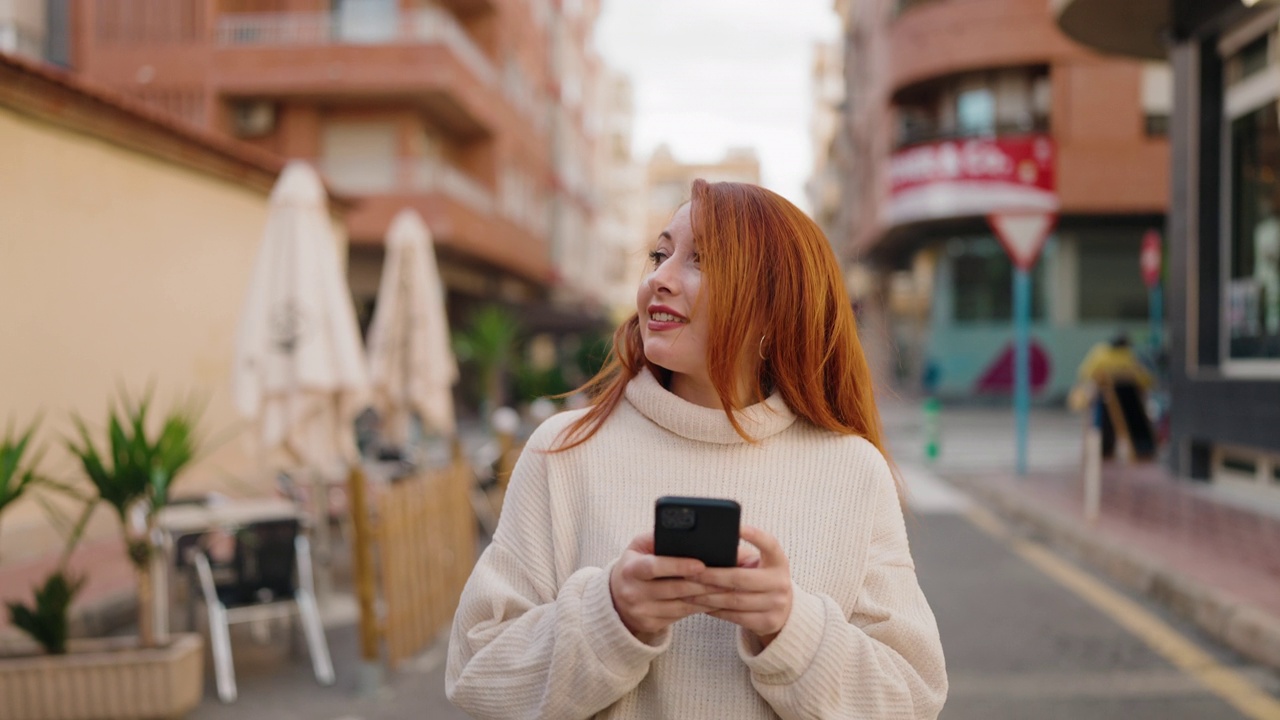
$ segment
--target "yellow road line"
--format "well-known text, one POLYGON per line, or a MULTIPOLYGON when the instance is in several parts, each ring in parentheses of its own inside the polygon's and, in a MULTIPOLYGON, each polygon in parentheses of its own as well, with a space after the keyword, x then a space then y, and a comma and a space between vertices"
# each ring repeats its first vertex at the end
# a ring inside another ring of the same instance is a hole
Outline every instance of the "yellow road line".
POLYGON ((1211 656, 1140 605, 1102 583, 1036 543, 1013 536, 1001 521, 985 509, 976 507, 967 512, 967 519, 981 531, 1008 545, 1023 559, 1107 615, 1179 669, 1195 678, 1209 690, 1247 717, 1256 720, 1280 720, 1280 701, 1258 688, 1237 672, 1219 663, 1211 656))

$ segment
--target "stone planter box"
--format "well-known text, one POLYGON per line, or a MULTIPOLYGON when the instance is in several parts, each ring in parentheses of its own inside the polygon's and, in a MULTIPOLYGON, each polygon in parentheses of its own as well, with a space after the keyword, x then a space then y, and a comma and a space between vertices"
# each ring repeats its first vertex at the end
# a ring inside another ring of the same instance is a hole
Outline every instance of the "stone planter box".
POLYGON ((137 647, 135 637, 72 641, 68 655, 54 656, 0 650, 0 720, 164 720, 182 718, 200 702, 203 693, 204 653, 202 636, 196 634, 175 634, 167 647, 143 650, 137 647))

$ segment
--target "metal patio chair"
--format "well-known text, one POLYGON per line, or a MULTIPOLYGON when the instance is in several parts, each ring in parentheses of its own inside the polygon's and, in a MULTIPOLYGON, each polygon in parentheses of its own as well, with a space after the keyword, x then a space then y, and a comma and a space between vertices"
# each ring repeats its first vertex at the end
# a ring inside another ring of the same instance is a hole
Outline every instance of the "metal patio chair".
POLYGON ((189 562, 194 566, 196 579, 206 607, 218 696, 225 703, 234 702, 237 696, 229 628, 230 624, 264 621, 280 617, 297 617, 300 621, 316 678, 323 685, 333 685, 335 676, 315 596, 310 546, 297 518, 254 522, 237 527, 234 534, 234 550, 229 562, 213 562, 200 542, 184 543, 189 562))

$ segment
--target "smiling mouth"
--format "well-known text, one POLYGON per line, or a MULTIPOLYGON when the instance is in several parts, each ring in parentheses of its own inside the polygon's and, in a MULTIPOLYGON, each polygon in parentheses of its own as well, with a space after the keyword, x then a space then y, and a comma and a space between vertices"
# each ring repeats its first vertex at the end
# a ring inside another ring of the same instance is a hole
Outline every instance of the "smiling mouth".
POLYGON ((650 320, 658 322, 683 323, 688 322, 685 318, 665 312, 656 312, 650 314, 650 320))

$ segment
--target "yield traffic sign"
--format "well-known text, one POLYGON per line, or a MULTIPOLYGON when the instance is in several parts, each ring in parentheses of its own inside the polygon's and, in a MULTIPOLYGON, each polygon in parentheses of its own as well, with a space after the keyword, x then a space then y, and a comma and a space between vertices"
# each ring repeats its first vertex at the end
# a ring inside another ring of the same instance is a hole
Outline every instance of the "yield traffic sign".
POLYGON ((989 214, 987 219, 1001 243, 1015 265, 1020 269, 1029 271, 1037 262, 1045 243, 1057 220, 1057 214, 1052 212, 1036 211, 1009 211, 989 214))

